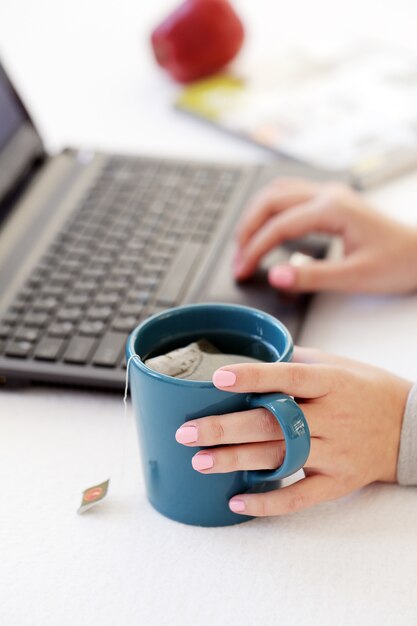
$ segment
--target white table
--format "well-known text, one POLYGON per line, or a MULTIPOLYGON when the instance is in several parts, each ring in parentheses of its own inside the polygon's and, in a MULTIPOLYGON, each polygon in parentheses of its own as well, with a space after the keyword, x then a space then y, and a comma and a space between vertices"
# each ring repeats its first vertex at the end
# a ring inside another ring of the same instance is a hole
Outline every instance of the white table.
MULTIPOLYGON (((145 498, 132 413, 124 421, 122 396, 37 388, 0 392, 0 623, 5 626, 171 626, 228 625, 318 625, 411 626, 417 623, 415 591, 417 580, 417 499, 416 490, 376 484, 342 500, 279 519, 265 519, 223 529, 192 528, 171 522, 153 511, 145 498), (82 488, 112 476, 112 490, 107 500, 84 516, 75 515, 82 488)), ((153 65, 146 38, 151 28, 174 2, 75 0, 70 2, 15 0, 0 0, 0 53, 33 112, 50 150, 68 144, 138 152, 253 161, 268 158, 262 151, 229 138, 172 111, 167 104, 176 87, 153 65)), ((411 379, 416 379, 417 329, 417 297, 375 298, 329 295, 317 297, 301 342, 378 364, 411 379)), ((273 54, 279 45, 320 37, 348 35, 370 35, 415 46, 417 7, 414 1, 378 2, 366 0, 344 2, 293 0, 285 4, 270 0, 242 0, 236 4, 251 27, 246 54, 257 48, 273 54)), ((369 194, 385 210, 411 222, 417 219, 417 175, 412 175, 369 194)))

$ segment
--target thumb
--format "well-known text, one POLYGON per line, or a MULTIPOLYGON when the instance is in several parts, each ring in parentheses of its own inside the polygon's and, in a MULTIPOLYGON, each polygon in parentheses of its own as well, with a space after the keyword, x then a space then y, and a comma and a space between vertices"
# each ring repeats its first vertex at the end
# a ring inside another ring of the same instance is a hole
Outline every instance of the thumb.
POLYGON ((280 265, 272 267, 269 271, 268 278, 270 285, 277 288, 294 292, 306 292, 327 291, 350 292, 358 290, 360 279, 360 273, 358 268, 348 259, 345 258, 339 261, 317 260, 307 264, 298 266, 289 265, 280 265))

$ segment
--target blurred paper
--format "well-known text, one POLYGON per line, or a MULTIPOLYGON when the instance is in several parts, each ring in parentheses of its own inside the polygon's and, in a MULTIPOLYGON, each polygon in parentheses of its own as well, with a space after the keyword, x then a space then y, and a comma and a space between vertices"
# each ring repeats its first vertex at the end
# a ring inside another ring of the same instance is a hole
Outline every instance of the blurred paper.
POLYGON ((415 53, 381 44, 356 44, 289 51, 275 61, 257 62, 238 73, 218 76, 187 86, 180 94, 176 102, 178 108, 210 121, 221 128, 257 143, 269 149, 321 169, 348 174, 358 186, 367 187, 417 165, 417 57, 415 53))

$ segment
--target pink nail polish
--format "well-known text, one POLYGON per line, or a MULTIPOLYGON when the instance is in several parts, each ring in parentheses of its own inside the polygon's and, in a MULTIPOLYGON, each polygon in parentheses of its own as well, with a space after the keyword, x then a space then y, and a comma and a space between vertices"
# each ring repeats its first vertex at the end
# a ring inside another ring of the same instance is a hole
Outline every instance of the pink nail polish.
POLYGON ((175 437, 177 442, 184 444, 192 443, 197 441, 197 427, 193 425, 188 426, 183 426, 179 428, 176 432, 175 437))
POLYGON ((270 269, 268 277, 270 284, 276 287, 291 287, 295 282, 295 269, 290 266, 278 266, 270 269))
POLYGON ((200 454, 192 457, 192 467, 198 471, 212 468, 214 464, 213 457, 208 454, 200 454))
POLYGON ((240 513, 244 511, 246 507, 245 508, 245 503, 243 500, 237 499, 233 499, 229 501, 229 506, 232 511, 238 513, 240 513))
POLYGON ((216 371, 213 375, 212 380, 213 384, 218 387, 229 387, 235 384, 236 380, 236 376, 233 372, 221 369, 216 371))

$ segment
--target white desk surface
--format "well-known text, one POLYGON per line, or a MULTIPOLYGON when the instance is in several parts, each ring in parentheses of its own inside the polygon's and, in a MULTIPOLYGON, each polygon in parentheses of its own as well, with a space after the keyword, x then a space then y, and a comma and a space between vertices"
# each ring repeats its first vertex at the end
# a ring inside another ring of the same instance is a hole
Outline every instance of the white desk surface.
MULTIPOLYGON (((254 521, 234 527, 215 529, 192 528, 169 521, 153 511, 145 499, 132 413, 124 424, 121 396, 36 389, 0 392, 0 623, 5 626, 169 626, 248 624, 405 626, 417 624, 417 501, 416 490, 378 484, 338 501, 292 516, 254 521), (106 502, 82 517, 75 514, 82 489, 111 475, 114 485, 106 502)), ((248 160, 267 160, 263 152, 232 139, 172 111, 168 104, 176 88, 153 64, 147 42, 148 32, 174 2, 75 0, 70 2, 15 0, 0 0, 0 52, 36 119, 50 149, 69 144, 166 155, 248 160)), ((355 0, 344 2, 293 0, 279 3, 272 0, 236 0, 236 5, 251 28, 245 53, 258 49, 272 55, 282 44, 354 35, 371 36, 416 47, 417 4, 412 0, 383 1, 355 0)), ((317 298, 301 342, 381 365, 411 379, 416 379, 417 329, 417 297, 375 298, 328 295, 317 298)), ((406 220, 417 221, 417 173, 369 194, 381 208, 406 220)))

